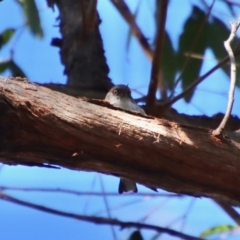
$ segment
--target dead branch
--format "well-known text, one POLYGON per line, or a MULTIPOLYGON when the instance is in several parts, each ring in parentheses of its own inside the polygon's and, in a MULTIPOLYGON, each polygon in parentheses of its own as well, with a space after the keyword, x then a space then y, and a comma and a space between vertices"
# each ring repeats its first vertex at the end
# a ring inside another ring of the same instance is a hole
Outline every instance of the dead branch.
POLYGON ((215 137, 221 138, 226 125, 229 118, 231 114, 232 109, 234 100, 234 96, 236 81, 236 63, 233 51, 230 44, 236 35, 236 33, 240 25, 240 19, 239 17, 238 21, 234 24, 230 22, 231 30, 230 36, 229 37, 224 43, 224 45, 228 53, 231 65, 231 69, 230 74, 231 78, 230 85, 228 100, 227 108, 225 114, 225 115, 217 129, 216 129, 212 132, 215 137))

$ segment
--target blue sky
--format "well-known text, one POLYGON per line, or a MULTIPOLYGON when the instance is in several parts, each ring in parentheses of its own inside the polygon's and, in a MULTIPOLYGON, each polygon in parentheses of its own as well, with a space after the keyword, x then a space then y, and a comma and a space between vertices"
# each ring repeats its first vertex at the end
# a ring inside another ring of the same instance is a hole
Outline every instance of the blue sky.
MULTIPOLYGON (((209 199, 193 199, 188 197, 173 199, 150 197, 141 197, 130 195, 107 198, 112 209, 111 215, 122 220, 134 220, 138 221, 150 211, 154 211, 147 219, 147 223, 158 224, 164 227, 170 227, 181 231, 184 215, 192 205, 183 230, 189 234, 196 235, 208 228, 220 224, 234 224, 232 220, 217 206, 209 199)), ((67 239, 96 239, 96 236, 101 236, 101 239, 113 239, 110 226, 101 226, 56 216, 19 206, 11 203, 0 201, 1 216, 0 223, 4 230, 1 230, 1 239, 67 239)), ((128 26, 108 0, 100 0, 98 6, 102 23, 100 27, 105 47, 107 60, 110 67, 110 76, 115 84, 121 83, 129 84, 131 88, 135 88, 146 94, 151 66, 136 40, 132 37, 127 53, 126 51, 128 31, 128 26)), ((63 74, 63 67, 60 62, 58 49, 50 46, 51 39, 60 35, 56 20, 57 10, 48 9, 44 0, 37 0, 44 32, 44 39, 34 39, 27 28, 18 39, 14 38, 0 53, 0 61, 10 57, 9 50, 14 46, 14 59, 25 72, 31 81, 43 83, 53 82, 58 83, 65 83, 67 78, 63 74)), ((101 191, 100 178, 104 184, 105 191, 116 192, 118 185, 118 178, 94 173, 77 172, 65 169, 55 170, 36 168, 3 166, 0 173, 1 185, 12 186, 64 188, 82 191, 101 191)), ((228 83, 227 77, 218 71, 200 85, 191 103, 187 105, 183 100, 176 103, 174 107, 179 111, 188 114, 205 114, 210 116, 219 112, 224 112, 227 101, 228 83)), ((8 191, 8 193, 25 200, 66 211, 107 216, 106 209, 103 199, 98 197, 84 196, 79 197, 65 194, 8 191)), ((182 30, 183 23, 190 12, 189 2, 200 2, 198 1, 187 1, 171 0, 169 9, 167 27, 176 48, 176 41, 182 30)), ((19 27, 24 24, 22 11, 14 0, 6 0, 0 3, 0 32, 9 27, 19 27), (11 8, 11 16, 8 12, 11 8)), ((141 1, 140 11, 137 20, 146 37, 151 41, 154 35, 154 21, 152 17, 154 0, 141 1)), ((209 50, 206 55, 207 59, 202 68, 202 74, 216 64, 212 54, 209 50)), ((121 230, 115 226, 118 239, 125 239, 133 229, 121 230)), ((236 99, 234 104, 233 113, 239 116, 239 90, 237 89, 236 99)), ((217 1, 216 11, 222 13, 224 7, 222 1, 217 1)), ((138 0, 132 0, 130 8, 134 11, 137 7, 138 0)), ((230 14, 224 9, 224 17, 227 21, 232 20, 230 14)), ((151 193, 144 187, 139 187, 140 192, 151 193)), ((150 237, 154 233, 144 230, 145 236, 150 237)), ((165 235, 163 239, 177 239, 165 235)), ((10 73, 6 72, 5 77, 10 73)), ((177 91, 181 91, 180 86, 177 91)))

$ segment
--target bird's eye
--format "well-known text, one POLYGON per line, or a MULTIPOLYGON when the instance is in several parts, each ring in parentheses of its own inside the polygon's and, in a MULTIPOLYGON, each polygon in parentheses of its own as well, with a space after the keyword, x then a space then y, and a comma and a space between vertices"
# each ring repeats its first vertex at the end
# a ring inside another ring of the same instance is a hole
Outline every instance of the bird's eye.
POLYGON ((117 95, 118 94, 117 90, 114 90, 113 93, 115 95, 117 95))
POLYGON ((129 89, 127 92, 128 97, 129 96, 131 95, 131 91, 129 89))

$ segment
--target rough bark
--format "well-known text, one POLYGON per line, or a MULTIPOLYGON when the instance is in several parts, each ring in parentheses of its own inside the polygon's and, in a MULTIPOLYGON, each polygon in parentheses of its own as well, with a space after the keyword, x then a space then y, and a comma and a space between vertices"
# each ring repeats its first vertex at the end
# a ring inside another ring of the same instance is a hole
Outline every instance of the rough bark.
POLYGON ((48 4, 52 7, 55 3, 59 10, 60 31, 62 35, 62 39, 59 42, 61 60, 65 67, 65 73, 68 77, 67 82, 68 85, 80 87, 82 89, 87 89, 104 91, 106 93, 113 85, 108 76, 109 70, 104 53, 102 40, 99 29, 100 20, 96 8, 97 0, 56 0, 50 1, 48 0, 48 4))
POLYGON ((208 129, 193 127, 150 117, 146 117, 121 111, 110 106, 102 101, 87 101, 83 99, 79 99, 27 82, 0 78, 0 161, 7 164, 28 164, 32 165, 49 164, 78 170, 95 171, 118 176, 119 175, 133 179, 140 183, 153 186, 174 192, 187 194, 195 196, 205 196, 227 201, 233 204, 240 205, 240 191, 239 187, 240 181, 239 140, 232 138, 225 138, 223 142, 212 137, 208 129))
POLYGON ((107 92, 102 90, 98 90, 89 88, 84 88, 76 86, 62 84, 48 83, 43 83, 45 84, 40 84, 38 85, 46 87, 55 91, 60 91, 58 92, 64 93, 71 96, 77 97, 81 96, 82 97, 92 98, 99 99, 104 99, 106 95, 107 92))

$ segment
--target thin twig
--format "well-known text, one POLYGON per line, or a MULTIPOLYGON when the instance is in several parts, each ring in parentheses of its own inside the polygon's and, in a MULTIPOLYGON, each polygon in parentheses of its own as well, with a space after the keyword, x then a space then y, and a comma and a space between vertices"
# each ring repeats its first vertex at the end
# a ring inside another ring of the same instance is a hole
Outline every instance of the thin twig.
MULTIPOLYGON (((160 12, 160 17, 158 18, 157 29, 156 42, 155 40, 156 48, 154 54, 153 62, 152 65, 151 76, 147 97, 147 107, 151 107, 155 105, 157 87, 159 83, 160 79, 160 76, 161 58, 163 50, 163 46, 165 35, 165 26, 167 15, 168 0, 164 0, 159 4, 160 12)), ((161 84, 164 85, 163 81, 161 84)))
MULTIPOLYGON (((70 194, 80 195, 85 196, 80 193, 82 192, 76 191, 65 189, 56 189, 57 192, 65 193, 70 194)), ((88 206, 89 206, 91 200, 93 195, 89 194, 85 194, 87 195, 83 210, 83 213, 86 214, 88 206)), ((90 193, 92 193, 94 188, 96 184, 97 177, 97 173, 96 173, 91 182, 91 185, 89 189, 90 189, 90 193)), ((44 190, 48 190, 49 192, 49 188, 43 188, 44 190)), ((36 190, 38 189, 37 187, 36 190)), ((40 190, 42 189, 41 187, 40 190)), ((31 189, 30 187, 29 189, 31 189)), ((51 191, 50 192, 51 194, 51 191)))
POLYGON ((15 38, 10 49, 10 55, 11 57, 9 58, 13 59, 14 51, 14 50, 16 47, 17 43, 19 43, 20 39, 20 38, 25 30, 26 30, 27 26, 27 23, 24 23, 24 25, 19 27, 18 29, 18 33, 16 35, 15 33, 15 38))
POLYGON ((133 34, 137 39, 140 45, 144 51, 150 62, 152 62, 153 56, 153 52, 148 42, 146 37, 144 35, 141 30, 136 23, 134 16, 131 12, 124 0, 111 0, 111 1, 113 4, 118 10, 122 16, 126 21, 128 23, 133 34))
POLYGON ((171 200, 168 198, 167 198, 163 201, 150 211, 144 216, 141 218, 140 218, 138 222, 143 222, 145 221, 154 214, 156 214, 156 210, 157 211, 161 208, 167 203, 171 200))
POLYGON ((188 217, 191 210, 192 210, 193 206, 196 202, 196 199, 192 198, 191 200, 190 198, 190 202, 188 206, 186 211, 185 212, 182 216, 182 220, 183 218, 181 227, 180 229, 182 233, 183 231, 187 221, 187 217, 188 217))
POLYGON ((240 225, 240 214, 230 205, 222 201, 218 200, 215 199, 214 202, 218 204, 233 220, 239 225, 240 225))
POLYGON ((205 79, 209 76, 216 70, 229 61, 229 58, 227 57, 225 58, 211 69, 206 73, 202 76, 200 77, 191 84, 181 93, 173 98, 169 101, 165 103, 164 102, 164 107, 169 107, 186 95, 189 93, 199 84, 205 79))
POLYGON ((226 112, 222 121, 218 127, 218 128, 213 131, 212 134, 217 137, 220 138, 222 137, 224 129, 229 118, 231 114, 232 109, 234 100, 234 95, 236 80, 236 63, 235 59, 234 54, 230 45, 231 42, 236 35, 236 33, 240 25, 240 17, 236 23, 237 24, 234 24, 231 22, 230 21, 231 31, 229 38, 225 41, 224 40, 224 45, 229 56, 230 62, 230 73, 231 79, 229 93, 228 102, 226 112))
MULTIPOLYGON (((218 62, 222 60, 219 58, 205 57, 207 56, 199 54, 193 53, 192 52, 190 57, 194 59, 200 59, 208 62, 212 62, 216 61, 218 62)), ((240 63, 236 62, 236 66, 239 67, 240 67, 240 63)), ((183 54, 187 56, 189 53, 187 52, 183 54)), ((230 65, 230 62, 229 62, 227 63, 226 64, 226 65, 230 65)))
POLYGON ((156 231, 166 233, 173 236, 179 237, 180 239, 193 240, 200 240, 201 238, 196 237, 188 235, 178 232, 174 230, 156 226, 152 225, 133 222, 123 222, 116 219, 112 219, 101 217, 89 216, 77 214, 61 211, 36 204, 25 201, 20 200, 9 195, 3 194, 5 193, 0 192, 0 199, 10 202, 11 202, 28 207, 39 210, 43 212, 51 213, 57 215, 61 216, 75 219, 89 222, 97 224, 105 224, 119 226, 122 228, 126 228, 133 227, 140 229, 147 229, 156 231))
MULTIPOLYGON (((163 108, 167 108, 174 104, 176 102, 189 93, 199 84, 205 79, 209 76, 215 71, 225 64, 229 61, 229 57, 225 57, 224 59, 217 64, 211 69, 206 73, 197 79, 191 84, 181 93, 173 98, 167 102, 163 104, 163 108)), ((234 52, 236 57, 237 56, 240 55, 240 50, 238 50, 234 52)))
MULTIPOLYGON (((122 210, 123 208, 127 208, 133 205, 136 206, 136 204, 138 204, 143 203, 143 199, 138 199, 136 200, 137 199, 129 201, 123 203, 112 206, 111 207, 111 212, 119 210, 122 210)), ((105 209, 101 209, 97 211, 92 213, 92 215, 97 215, 97 216, 102 214, 106 212, 106 210, 105 209)))
MULTIPOLYGON (((229 58, 227 55, 223 60, 219 61, 219 63, 215 65, 215 66, 202 76, 197 79, 191 84, 181 93, 170 100, 164 103, 161 103, 161 109, 166 109, 170 107, 176 102, 186 95, 190 93, 194 88, 209 76, 215 71, 219 69, 221 67, 229 62, 229 58)), ((137 102, 137 103, 146 101, 146 96, 144 96, 142 97, 134 100, 137 102)), ((239 56, 240 54, 240 50, 235 50, 234 52, 235 56, 239 56)))
MULTIPOLYGON (((104 193, 100 192, 91 192, 93 191, 88 192, 78 191, 60 188, 36 188, 20 187, 16 187, 0 186, 0 191, 5 191, 9 190, 20 191, 33 192, 31 191, 48 192, 53 193, 57 192, 69 194, 72 194, 80 196, 87 196, 85 195, 93 196, 102 197, 104 193)), ((130 196, 133 196, 140 197, 138 196, 145 197, 185 197, 185 196, 181 194, 161 193, 136 193, 130 196)), ((129 194, 125 194, 119 195, 119 193, 116 193, 106 192, 105 195, 115 197, 129 197, 129 194)))
MULTIPOLYGON (((105 205, 107 213, 108 218, 110 219, 111 217, 111 213, 108 202, 104 187, 103 180, 102 182, 101 174, 99 174, 99 177, 101 189, 103 194, 103 198, 105 205)), ((110 225, 113 236, 113 239, 117 240, 116 232, 115 231, 113 225, 110 225)))

